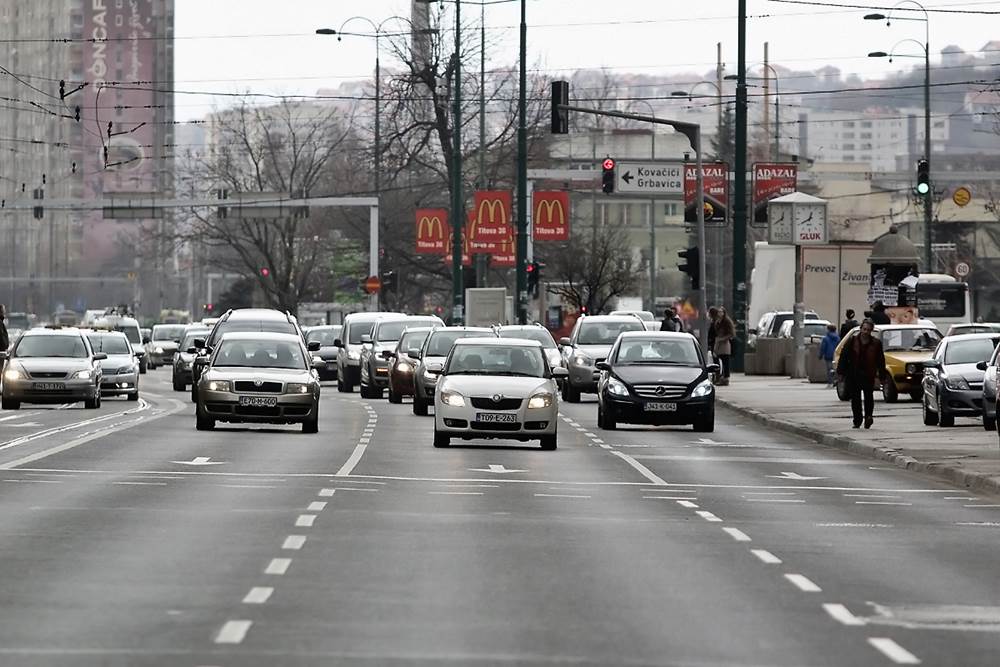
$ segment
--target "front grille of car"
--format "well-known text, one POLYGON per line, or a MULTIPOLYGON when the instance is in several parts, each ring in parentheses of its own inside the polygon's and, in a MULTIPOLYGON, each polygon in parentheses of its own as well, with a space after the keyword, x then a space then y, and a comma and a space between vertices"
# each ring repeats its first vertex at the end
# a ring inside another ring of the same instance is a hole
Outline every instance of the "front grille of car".
POLYGON ((265 381, 258 385, 252 381, 235 381, 235 391, 240 392, 273 393, 282 393, 282 382, 265 381))
POLYGON ((633 385, 633 389, 636 394, 644 398, 659 399, 677 399, 683 397, 687 391, 687 386, 683 385, 640 384, 633 385))
POLYGON ((62 379, 67 376, 67 372, 31 372, 30 374, 33 379, 62 379))
POLYGON ((244 406, 237 405, 233 407, 235 415, 269 417, 276 417, 280 416, 281 409, 277 407, 244 406))
POLYGON ((494 401, 492 398, 480 397, 474 397, 470 400, 474 408, 490 410, 515 410, 520 408, 522 403, 523 399, 519 398, 502 398, 498 401, 494 401))
POLYGON ((473 430, 486 431, 512 432, 521 430, 521 424, 517 422, 513 423, 505 423, 487 422, 471 421, 471 427, 473 430))

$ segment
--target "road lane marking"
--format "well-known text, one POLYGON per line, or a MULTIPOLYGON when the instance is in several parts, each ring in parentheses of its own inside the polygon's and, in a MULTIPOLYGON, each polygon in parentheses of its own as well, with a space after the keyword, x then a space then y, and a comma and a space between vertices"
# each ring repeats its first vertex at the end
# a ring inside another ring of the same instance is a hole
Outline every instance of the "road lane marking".
POLYGON ((712 513, 707 511, 701 510, 697 510, 696 514, 707 521, 712 522, 720 522, 723 520, 718 517, 712 513))
POLYGON ((962 507, 971 508, 1000 508, 1000 504, 966 504, 962 507))
POLYGON ((214 642, 217 644, 239 644, 243 641, 253 622, 249 620, 230 620, 224 624, 216 636, 214 642))
POLYGON ((901 496, 891 495, 864 494, 852 494, 847 493, 843 494, 844 497, 859 498, 886 499, 897 499, 901 496))
POLYGON ((485 494, 482 492, 473 492, 451 491, 429 491, 428 493, 431 495, 456 495, 477 496, 481 496, 485 494))
POLYGON ((312 527, 314 523, 316 516, 314 515, 299 515, 296 520, 295 525, 297 527, 312 527))
POLYGON ((252 587, 242 601, 245 604, 262 604, 266 603, 274 591, 273 587, 252 587))
POLYGON ((688 502, 687 497, 671 496, 642 496, 643 499, 656 499, 671 500, 688 502))
MULTIPOLYGON (((43 430, 32 434, 28 434, 11 440, 0 443, 0 450, 4 450, 24 444, 38 439, 91 425, 116 419, 122 417, 143 412, 150 408, 150 404, 141 399, 138 406, 114 413, 98 416, 43 430)), ((171 399, 179 405, 183 405, 178 401, 171 399)))
POLYGON ((866 624, 865 619, 857 617, 846 608, 843 604, 831 603, 823 603, 823 608, 833 619, 847 626, 862 626, 866 624))
MULTIPOLYGON (((636 457, 645 460, 685 461, 698 462, 727 462, 765 464, 789 464, 812 465, 861 465, 865 461, 789 458, 773 458, 749 456, 714 456, 692 455, 662 454, 643 454, 636 457)), ((783 473, 779 478, 797 479, 797 473, 783 473)), ((809 478, 813 479, 826 479, 824 478, 809 478)))
POLYGON ((803 592, 822 592, 821 588, 803 575, 799 574, 789 574, 785 573, 784 577, 803 592))
POLYGON ((284 550, 299 550, 303 547, 307 540, 307 537, 303 535, 288 535, 284 541, 281 548, 284 550))
POLYGON ((865 523, 816 523, 815 527, 830 527, 853 528, 893 528, 895 524, 865 523))
POLYGON ((337 490, 342 491, 352 491, 373 492, 378 492, 379 489, 366 488, 348 487, 337 487, 337 490))
POLYGON ((797 495, 797 492, 772 492, 764 491, 762 492, 748 492, 743 496, 756 495, 769 495, 784 496, 797 495))
POLYGON ((866 641, 884 655, 897 664, 920 664, 921 662, 916 656, 908 651, 890 638, 878 637, 871 637, 866 641))
POLYGON ((367 445, 363 444, 358 444, 348 459, 339 470, 335 473, 335 477, 349 477, 360 461, 365 452, 367 445))
POLYGON ((465 488, 500 488, 500 485, 496 484, 455 484, 451 485, 447 485, 446 488, 452 489, 465 488))
POLYGON ((976 499, 972 497, 962 496, 947 496, 942 499, 947 500, 974 500, 976 499))
POLYGON ((592 441, 596 444, 604 444, 604 440, 599 438, 594 437, 592 441))
POLYGON ((587 495, 561 494, 557 494, 535 493, 534 496, 537 497, 565 498, 589 499, 593 496, 587 495))
POLYGON ((319 491, 318 495, 321 497, 332 497, 335 492, 335 488, 324 488, 319 491))
POLYGON ((690 500, 685 499, 683 500, 678 500, 677 503, 682 506, 687 508, 696 509, 699 507, 696 503, 690 501, 690 500))
POLYGON ((168 482, 158 482, 136 481, 116 481, 112 484, 119 485, 128 485, 151 486, 166 486, 168 482))
POLYGON ((723 527, 722 530, 731 536, 735 540, 739 542, 748 542, 752 541, 748 535, 742 531, 738 529, 729 527, 723 527))
POLYGON ((770 552, 762 549, 751 549, 751 553, 754 555, 765 564, 781 564, 782 560, 770 552))
POLYGON ((323 511, 327 505, 327 501, 313 501, 307 506, 307 511, 323 511))
POLYGON ((872 505, 895 506, 912 506, 912 503, 904 502, 882 501, 855 501, 854 505, 855 504, 860 505, 872 505))
POLYGON ((32 416, 40 413, 37 412, 21 412, 21 413, 0 418, 0 422, 4 422, 22 418, 32 416))
POLYGON ((802 499, 794 499, 772 498, 745 498, 745 502, 772 503, 805 503, 806 501, 802 499))
POLYGON ((612 448, 611 446, 607 444, 601 443, 599 446, 604 449, 607 450, 611 450, 612 448))
POLYGON ((968 526, 991 527, 1000 527, 1000 522, 957 522, 956 525, 963 526, 968 526))
POLYGON ((279 487, 272 485, 250 484, 219 484, 218 486, 225 488, 253 489, 274 489, 279 487))
POLYGON ((649 481, 658 486, 668 486, 667 482, 655 474, 646 467, 631 456, 615 450, 611 450, 612 454, 619 457, 631 466, 641 474, 649 481))
POLYGON ((269 563, 264 572, 265 574, 274 575, 284 575, 287 571, 292 561, 290 558, 273 558, 269 563))

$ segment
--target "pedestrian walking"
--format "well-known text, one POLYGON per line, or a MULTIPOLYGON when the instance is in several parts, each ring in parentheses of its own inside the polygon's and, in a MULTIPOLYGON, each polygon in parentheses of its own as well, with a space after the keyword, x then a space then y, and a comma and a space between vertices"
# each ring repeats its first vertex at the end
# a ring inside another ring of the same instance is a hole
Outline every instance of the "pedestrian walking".
POLYGON ((721 377, 718 384, 722 386, 728 385, 730 381, 730 360, 732 352, 732 341, 735 336, 735 324, 728 316, 724 307, 719 307, 716 320, 713 352, 719 360, 721 367, 721 377))
POLYGON ((678 315, 675 308, 671 307, 664 310, 664 316, 661 324, 660 331, 677 332, 683 332, 683 324, 678 315))
POLYGON ((887 325, 892 323, 886 311, 886 306, 880 301, 873 303, 871 320, 876 325, 887 325))
POLYGON ((7 351, 10 345, 9 335, 6 326, 6 314, 5 305, 0 304, 0 351, 7 351))
POLYGON ((863 422, 866 429, 870 429, 873 423, 874 392, 879 382, 884 380, 886 373, 885 358, 881 341, 872 335, 875 324, 871 319, 865 319, 860 326, 860 331, 841 352, 837 368, 837 376, 844 381, 851 400, 854 428, 859 428, 863 422))
MULTIPOLYGON (((819 358, 825 361, 827 380, 827 388, 832 388, 835 384, 835 371, 833 362, 835 351, 841 339, 837 331, 836 325, 831 323, 827 327, 827 332, 822 340, 819 351, 819 358)), ((848 313, 854 312, 849 310, 848 313)))
POLYGON ((849 331, 858 326, 858 322, 855 318, 855 311, 852 309, 847 309, 845 313, 845 319, 840 328, 839 333, 839 337, 843 339, 849 331))

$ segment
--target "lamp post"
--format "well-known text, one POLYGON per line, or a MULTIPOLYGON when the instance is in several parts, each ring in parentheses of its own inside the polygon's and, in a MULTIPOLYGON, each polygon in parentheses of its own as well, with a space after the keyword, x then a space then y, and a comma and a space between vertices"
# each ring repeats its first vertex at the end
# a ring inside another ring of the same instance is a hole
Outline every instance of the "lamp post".
MULTIPOLYGON (((923 21, 925 25, 925 39, 923 43, 913 39, 900 40, 890 52, 876 51, 869 53, 869 57, 878 58, 887 57, 892 61, 896 47, 905 42, 915 43, 922 47, 925 67, 924 88, 924 159, 927 164, 928 173, 930 172, 932 147, 931 138, 930 66, 929 49, 929 15, 924 6, 915 0, 904 0, 895 5, 888 14, 874 13, 865 15, 864 20, 885 20, 887 27, 891 25, 893 11, 906 3, 918 8, 924 14, 923 18, 899 17, 897 20, 923 21)), ((924 208, 924 271, 933 273, 932 258, 932 200, 933 188, 931 184, 926 192, 922 193, 924 208)), ((920 57, 918 56, 897 56, 901 57, 920 57)))

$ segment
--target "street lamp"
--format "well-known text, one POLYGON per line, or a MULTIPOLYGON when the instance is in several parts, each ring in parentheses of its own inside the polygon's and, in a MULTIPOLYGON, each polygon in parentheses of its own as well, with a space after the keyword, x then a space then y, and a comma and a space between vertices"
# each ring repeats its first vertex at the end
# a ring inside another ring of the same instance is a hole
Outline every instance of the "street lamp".
MULTIPOLYGON (((890 52, 880 51, 869 52, 868 56, 874 58, 888 57, 891 63, 896 47, 905 42, 918 44, 923 50, 925 68, 924 87, 924 101, 925 105, 924 122, 924 157, 928 174, 930 170, 932 145, 931 140, 931 122, 929 36, 929 15, 925 7, 915 0, 904 0, 895 5, 888 14, 872 13, 864 16, 864 20, 885 20, 887 27, 891 25, 893 11, 905 4, 910 4, 916 7, 924 14, 923 18, 898 17, 898 20, 921 21, 925 22, 925 39, 923 43, 913 39, 900 40, 890 52)), ((927 192, 922 194, 924 206, 924 259, 925 271, 932 272, 934 268, 932 264, 932 202, 933 188, 929 187, 927 192)), ((903 55, 897 57, 920 57, 903 55)))

